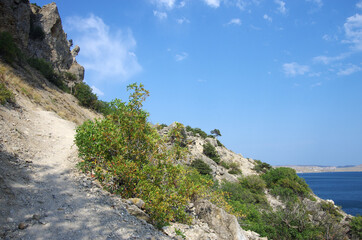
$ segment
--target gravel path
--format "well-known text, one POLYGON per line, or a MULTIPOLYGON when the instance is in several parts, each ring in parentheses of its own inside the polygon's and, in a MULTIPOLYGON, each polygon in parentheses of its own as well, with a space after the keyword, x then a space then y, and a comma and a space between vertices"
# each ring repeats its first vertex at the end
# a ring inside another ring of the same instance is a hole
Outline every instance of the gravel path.
POLYGON ((130 215, 125 209, 125 202, 118 197, 110 195, 97 186, 90 178, 79 173, 75 167, 77 160, 76 148, 73 144, 76 124, 59 118, 55 113, 26 107, 13 109, 0 106, 0 238, 5 239, 155 239, 170 239, 165 235, 158 231, 151 225, 130 215))

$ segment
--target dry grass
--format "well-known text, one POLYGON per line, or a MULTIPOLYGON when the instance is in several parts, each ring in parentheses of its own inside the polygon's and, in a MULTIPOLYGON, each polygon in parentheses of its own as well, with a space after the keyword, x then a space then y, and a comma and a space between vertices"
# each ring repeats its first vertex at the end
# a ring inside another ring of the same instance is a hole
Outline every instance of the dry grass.
POLYGON ((35 107, 39 107, 45 110, 54 112, 64 119, 80 124, 87 119, 102 117, 99 114, 79 106, 78 101, 74 96, 63 92, 57 89, 42 76, 28 67, 16 69, 4 63, 0 62, 0 77, 9 90, 13 92, 17 102, 30 102, 35 107))

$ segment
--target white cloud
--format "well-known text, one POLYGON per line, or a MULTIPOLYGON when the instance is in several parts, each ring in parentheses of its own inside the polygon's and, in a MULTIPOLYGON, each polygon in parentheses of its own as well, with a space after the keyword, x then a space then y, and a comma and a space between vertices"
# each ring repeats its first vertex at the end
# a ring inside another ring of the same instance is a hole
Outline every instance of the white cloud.
POLYGON ((306 0, 307 2, 311 2, 315 4, 318 8, 321 8, 323 5, 323 1, 321 0, 306 0))
POLYGON ((362 1, 361 1, 357 3, 356 2, 356 7, 362 9, 362 1))
POLYGON ((322 82, 318 82, 311 85, 312 88, 322 86, 322 82))
POLYGON ((298 63, 294 62, 290 63, 287 63, 283 64, 283 69, 286 76, 290 76, 293 77, 299 75, 303 75, 308 72, 309 72, 309 66, 305 65, 299 65, 298 63))
POLYGON ((141 71, 143 69, 138 62, 137 58, 133 52, 136 46, 136 42, 130 30, 123 31, 119 30, 114 30, 110 31, 109 26, 106 25, 101 18, 92 15, 87 18, 75 17, 71 17, 66 19, 67 32, 72 32, 73 40, 81 46, 81 50, 78 58, 80 63, 89 71, 94 71, 100 79, 111 76, 119 78, 119 80, 126 80, 141 71))
POLYGON ((174 8, 176 0, 151 0, 151 2, 155 4, 159 7, 161 8, 164 7, 170 9, 174 8))
POLYGON ((179 54, 176 54, 175 59, 177 61, 181 61, 185 60, 188 56, 189 55, 185 52, 183 52, 179 54))
POLYGON ((344 25, 345 32, 346 38, 343 42, 352 44, 355 49, 356 50, 361 51, 362 49, 362 15, 358 14, 355 14, 355 15, 348 18, 347 19, 345 24, 344 25))
POLYGON ((190 19, 189 21, 188 19, 184 17, 182 18, 176 19, 177 23, 180 24, 186 23, 190 23, 190 19))
POLYGON ((336 35, 331 35, 333 36, 326 34, 325 34, 322 36, 323 40, 328 41, 333 41, 338 40, 338 36, 336 35))
POLYGON ((93 85, 92 87, 91 85, 92 92, 96 94, 98 96, 103 96, 104 94, 104 93, 93 85))
POLYGON ((266 14, 264 14, 263 18, 268 21, 271 22, 272 22, 272 18, 266 14))
POLYGON ((205 3, 209 6, 214 8, 218 8, 220 5, 220 0, 204 0, 205 3))
POLYGON ((178 6, 180 8, 181 8, 185 7, 186 3, 185 1, 181 1, 178 6))
POLYGON ((167 17, 167 13, 166 12, 162 12, 155 10, 153 12, 154 16, 160 19, 161 20, 168 18, 167 17))
POLYGON ((234 18, 236 19, 232 19, 226 24, 229 25, 241 25, 241 20, 238 18, 234 18))
POLYGON ((286 14, 287 8, 286 10, 285 3, 285 2, 281 0, 276 0, 274 1, 278 6, 277 10, 281 13, 284 14, 286 14))
POLYGON ((333 62, 345 59, 346 58, 351 54, 349 53, 344 53, 337 56, 331 57, 321 55, 321 56, 314 57, 313 60, 316 63, 322 63, 327 65, 328 64, 332 62, 333 62))
POLYGON ((351 75, 351 74, 361 71, 362 69, 361 67, 354 65, 350 65, 350 66, 344 69, 339 71, 337 74, 343 76, 351 75))

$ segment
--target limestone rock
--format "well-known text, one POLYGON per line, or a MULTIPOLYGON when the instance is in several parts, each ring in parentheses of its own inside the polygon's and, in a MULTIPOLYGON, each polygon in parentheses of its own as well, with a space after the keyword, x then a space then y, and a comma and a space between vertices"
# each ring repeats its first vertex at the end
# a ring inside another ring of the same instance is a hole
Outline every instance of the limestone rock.
POLYGON ((72 42, 67 40, 67 36, 63 29, 61 19, 56 4, 52 3, 45 5, 41 8, 33 4, 30 4, 28 0, 14 1, 16 0, 0 0, 0 22, 5 24, 0 24, 0 32, 9 32, 13 37, 21 50, 27 57, 42 58, 49 62, 53 65, 55 71, 59 73, 66 72, 74 74, 76 78, 70 81, 81 82, 84 78, 84 68, 78 64, 75 58, 81 49, 77 46, 71 51, 72 42))
POLYGON ((245 240, 247 239, 238 223, 236 217, 232 215, 227 213, 222 209, 209 202, 208 200, 199 200, 195 202, 195 210, 198 218, 207 223, 211 229, 213 229, 220 239, 229 240, 245 240))
POLYGON ((138 208, 143 209, 145 205, 145 203, 142 199, 138 198, 129 198, 128 201, 132 204, 136 205, 138 208))
POLYGON ((134 216, 140 219, 147 221, 149 221, 149 215, 144 212, 135 205, 133 205, 127 206, 126 204, 126 208, 129 213, 134 216))

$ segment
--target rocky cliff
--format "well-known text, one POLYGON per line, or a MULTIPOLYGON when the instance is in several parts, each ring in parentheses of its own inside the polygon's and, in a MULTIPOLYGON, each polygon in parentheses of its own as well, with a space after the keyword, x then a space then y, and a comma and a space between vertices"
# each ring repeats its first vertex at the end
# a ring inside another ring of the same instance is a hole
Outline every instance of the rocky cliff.
POLYGON ((0 32, 9 32, 15 40, 18 46, 27 57, 36 58, 41 58, 51 63, 55 71, 59 73, 69 72, 76 78, 69 79, 65 79, 70 87, 76 82, 81 82, 84 78, 84 68, 78 64, 75 58, 80 50, 79 46, 75 46, 71 51, 72 44, 72 40, 67 40, 67 36, 63 29, 61 20, 56 3, 51 3, 41 8, 34 4, 30 4, 28 0, 2 0, 0 3, 0 32))

